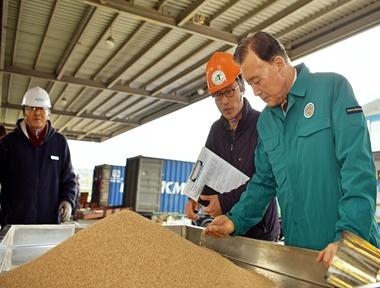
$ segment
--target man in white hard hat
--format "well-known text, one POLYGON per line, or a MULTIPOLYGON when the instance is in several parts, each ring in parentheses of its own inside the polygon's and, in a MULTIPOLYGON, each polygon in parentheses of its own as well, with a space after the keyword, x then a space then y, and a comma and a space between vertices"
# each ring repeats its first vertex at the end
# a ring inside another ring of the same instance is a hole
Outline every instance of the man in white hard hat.
POLYGON ((1 213, 0 218, 2 227, 8 224, 56 224, 68 221, 70 218, 76 191, 75 175, 72 166, 69 148, 65 137, 54 129, 48 119, 50 113, 51 103, 48 93, 40 87, 35 87, 28 90, 25 94, 22 101, 22 107, 24 118, 17 121, 17 127, 10 133, 3 138, 0 144, 0 181, 2 189, 0 197, 1 203, 1 213))

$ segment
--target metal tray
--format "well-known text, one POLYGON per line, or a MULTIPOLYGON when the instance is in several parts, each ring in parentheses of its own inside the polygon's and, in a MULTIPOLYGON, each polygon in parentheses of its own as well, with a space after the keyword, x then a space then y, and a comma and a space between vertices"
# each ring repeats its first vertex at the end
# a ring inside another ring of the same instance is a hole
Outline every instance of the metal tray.
POLYGON ((13 225, 2 231, 2 239, 0 243, 0 272, 8 271, 18 266, 31 261, 70 237, 74 234, 75 229, 75 225, 13 225))
POLYGON ((257 240, 241 237, 229 237, 218 239, 200 235, 203 228, 195 226, 174 226, 166 225, 167 228, 197 245, 204 246, 215 251, 221 255, 229 259, 237 265, 241 267, 256 271, 266 276, 274 281, 279 288, 304 288, 333 287, 325 281, 326 270, 321 264, 316 262, 317 251, 286 246, 279 243, 257 240))

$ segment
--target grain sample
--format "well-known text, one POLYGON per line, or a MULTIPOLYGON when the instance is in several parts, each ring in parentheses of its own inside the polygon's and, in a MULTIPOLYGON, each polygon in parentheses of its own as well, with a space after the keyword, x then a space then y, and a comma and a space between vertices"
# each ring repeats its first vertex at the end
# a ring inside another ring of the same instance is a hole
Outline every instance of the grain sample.
POLYGON ((85 287, 134 287, 190 287, 234 287, 238 288, 247 287, 256 287, 265 288, 274 287, 273 283, 262 276, 236 266, 228 260, 217 254, 200 247, 184 239, 173 232, 150 221, 130 211, 123 211, 106 218, 81 231, 35 260, 0 276, 0 288, 16 288, 58 287, 62 288, 85 287))

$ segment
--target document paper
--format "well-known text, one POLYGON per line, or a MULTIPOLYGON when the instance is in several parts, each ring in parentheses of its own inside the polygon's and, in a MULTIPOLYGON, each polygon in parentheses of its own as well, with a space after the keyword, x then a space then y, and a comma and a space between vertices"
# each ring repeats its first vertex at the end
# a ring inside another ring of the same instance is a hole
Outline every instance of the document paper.
POLYGON ((230 192, 232 190, 246 183, 250 178, 239 170, 217 155, 205 147, 203 147, 184 188, 184 194, 196 201, 197 201, 203 190, 205 185, 220 193, 230 192))

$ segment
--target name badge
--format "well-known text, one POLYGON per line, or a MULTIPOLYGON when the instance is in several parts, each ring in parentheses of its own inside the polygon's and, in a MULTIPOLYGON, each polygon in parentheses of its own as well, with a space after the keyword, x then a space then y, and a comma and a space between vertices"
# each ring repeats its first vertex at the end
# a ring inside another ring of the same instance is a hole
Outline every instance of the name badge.
POLYGON ((51 155, 51 159, 54 160, 58 161, 59 159, 59 157, 54 155, 51 155))

